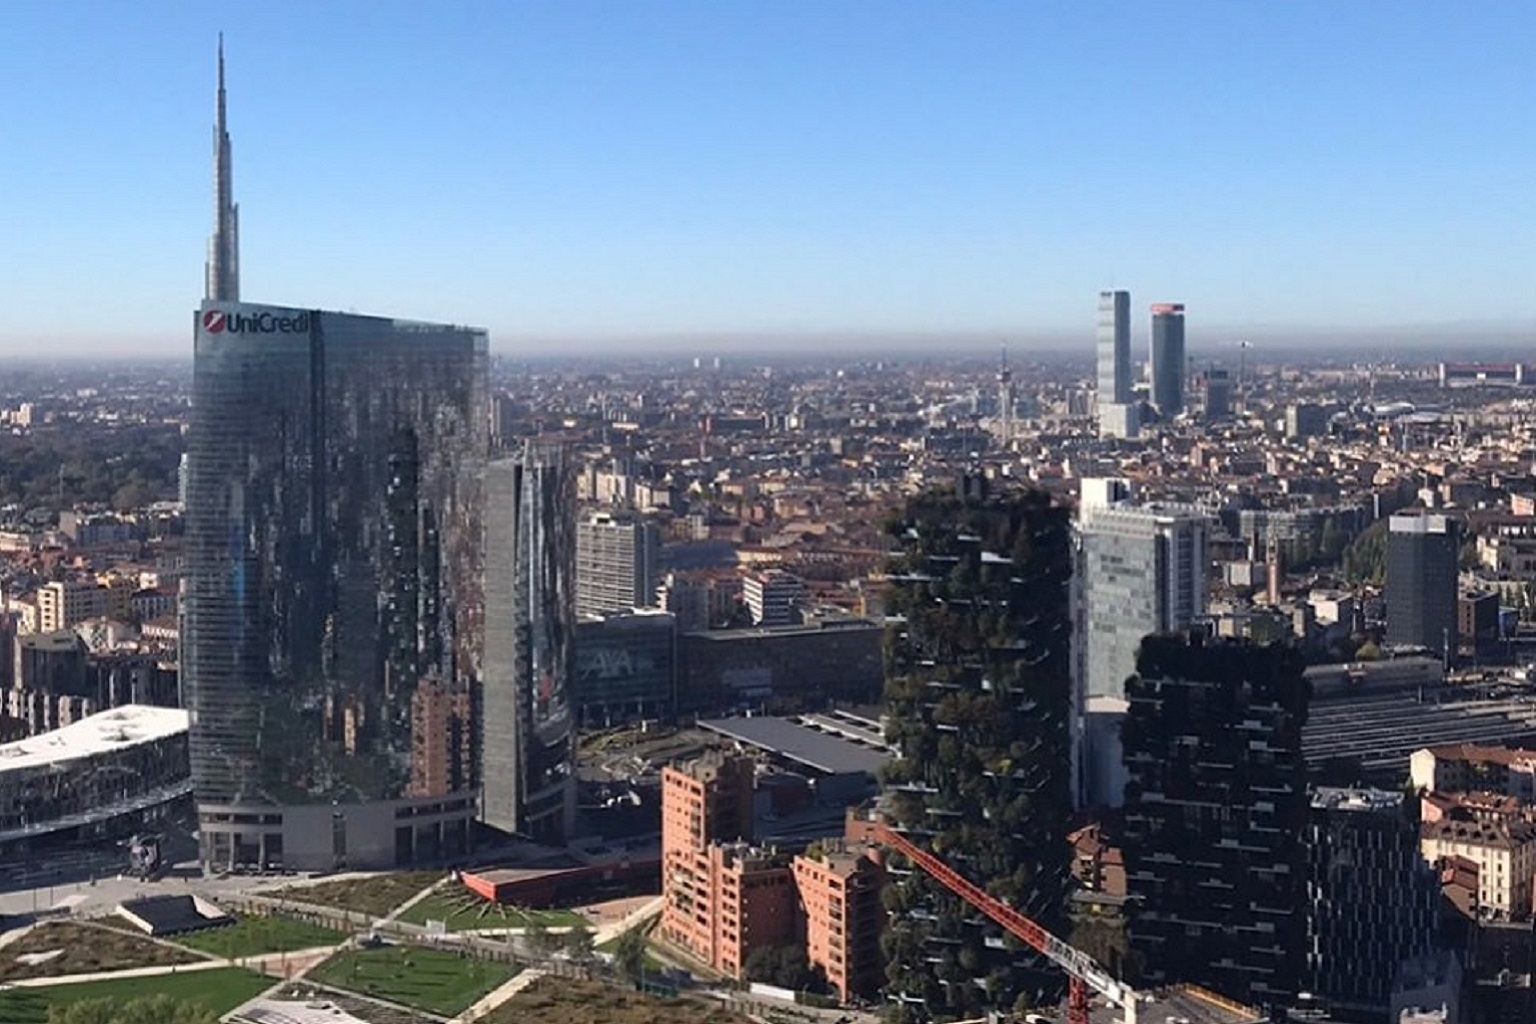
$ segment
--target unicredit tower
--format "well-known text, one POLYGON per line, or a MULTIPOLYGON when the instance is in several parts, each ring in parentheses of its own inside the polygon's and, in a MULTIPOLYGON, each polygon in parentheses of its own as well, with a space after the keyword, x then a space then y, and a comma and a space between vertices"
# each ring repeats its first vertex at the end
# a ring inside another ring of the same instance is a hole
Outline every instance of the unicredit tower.
POLYGON ((467 850, 477 791, 471 692, 480 671, 481 474, 487 445, 485 416, 488 340, 484 330, 235 301, 239 288, 228 172, 221 46, 219 120, 216 130, 216 230, 210 248, 208 296, 195 315, 193 404, 188 442, 187 570, 183 586, 181 670, 191 721, 190 748, 203 861, 211 870, 376 868, 435 861, 467 850))

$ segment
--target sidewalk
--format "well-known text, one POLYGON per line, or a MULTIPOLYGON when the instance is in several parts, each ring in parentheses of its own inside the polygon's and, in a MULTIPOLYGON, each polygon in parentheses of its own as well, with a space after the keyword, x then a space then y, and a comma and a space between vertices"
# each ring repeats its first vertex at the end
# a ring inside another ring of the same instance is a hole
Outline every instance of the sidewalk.
POLYGON ((470 1007, 454 1018, 455 1024, 468 1024, 486 1015, 549 973, 541 968, 530 967, 523 970, 508 981, 483 997, 470 1007))
POLYGON ((83 974, 20 979, 4 983, 0 988, 11 987, 20 988, 43 987, 91 982, 195 972, 239 966, 230 960, 213 959, 188 964, 156 966, 83 974))

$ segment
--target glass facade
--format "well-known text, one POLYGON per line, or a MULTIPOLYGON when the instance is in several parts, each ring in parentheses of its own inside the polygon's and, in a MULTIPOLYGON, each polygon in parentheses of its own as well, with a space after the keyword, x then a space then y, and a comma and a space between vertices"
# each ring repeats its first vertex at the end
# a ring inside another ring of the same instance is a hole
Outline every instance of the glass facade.
POLYGON ((563 841, 574 825, 575 803, 573 682, 575 625, 575 475, 571 464, 560 447, 529 442, 517 458, 492 461, 485 473, 485 653, 483 699, 483 820, 494 827, 549 842, 563 841))
POLYGON ((1185 363, 1185 327, 1184 306, 1180 304, 1160 304, 1152 306, 1151 350, 1151 398, 1159 416, 1167 421, 1184 411, 1185 378, 1187 371, 1185 363))
POLYGON ((480 472, 486 449, 487 336, 483 331, 345 314, 209 301, 200 309, 195 329, 193 412, 189 442, 187 522, 189 570, 184 586, 183 669, 191 716, 191 761, 208 862, 240 867, 256 863, 305 869, 389 864, 425 858, 464 846, 473 793, 425 802, 411 797, 413 733, 430 724, 412 720, 418 683, 468 690, 479 673, 480 472))
POLYGON ((577 627, 575 693, 581 722, 600 728, 642 718, 669 718, 673 715, 676 677, 676 617, 663 611, 614 614, 580 622, 577 627))
POLYGON ((1119 736, 1127 680, 1135 671, 1138 651, 1145 636, 1185 629, 1206 611, 1205 569, 1209 521, 1197 507, 1124 504, 1083 509, 1078 527, 1078 571, 1074 580, 1076 610, 1075 690, 1078 720, 1074 725, 1074 773, 1080 806, 1119 806, 1124 783, 1119 736))

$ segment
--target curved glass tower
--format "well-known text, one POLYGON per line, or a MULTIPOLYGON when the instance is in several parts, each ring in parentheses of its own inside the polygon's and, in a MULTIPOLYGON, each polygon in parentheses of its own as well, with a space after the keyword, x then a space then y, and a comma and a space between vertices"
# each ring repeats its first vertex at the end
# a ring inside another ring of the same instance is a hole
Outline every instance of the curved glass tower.
POLYGON ((480 477, 486 446, 487 335, 482 330, 316 311, 209 301, 197 313, 189 452, 182 667, 191 719, 190 748, 205 864, 221 868, 282 867, 302 870, 387 866, 435 859, 466 849, 476 785, 469 692, 480 671, 480 477))
POLYGON ((483 679, 483 820, 494 827, 552 843, 564 842, 571 830, 576 810, 573 687, 575 620, 575 473, 560 446, 528 441, 519 457, 492 461, 485 474, 485 653, 483 679))

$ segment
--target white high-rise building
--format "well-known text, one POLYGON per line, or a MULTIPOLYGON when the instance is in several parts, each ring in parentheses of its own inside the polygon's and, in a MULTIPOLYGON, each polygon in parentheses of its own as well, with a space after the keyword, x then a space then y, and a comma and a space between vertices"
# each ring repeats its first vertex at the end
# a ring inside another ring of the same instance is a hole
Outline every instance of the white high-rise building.
POLYGON ((619 518, 607 513, 597 513, 576 524, 576 609, 578 616, 594 616, 652 606, 656 603, 657 567, 660 546, 659 532, 655 524, 644 520, 619 518))
POLYGON ((1187 505, 1114 503, 1094 505, 1085 503, 1080 511, 1077 531, 1078 565, 1075 580, 1075 700, 1074 751, 1079 805, 1120 805, 1124 782, 1118 729, 1126 711, 1125 682, 1135 672, 1137 651, 1145 635, 1183 630, 1205 613, 1207 548, 1210 522, 1203 510, 1187 505))
POLYGON ((1139 419, 1132 389, 1132 370, 1130 344, 1130 294, 1126 291, 1102 291, 1099 296, 1096 343, 1097 381, 1097 400, 1100 437, 1135 437, 1139 431, 1139 419))

